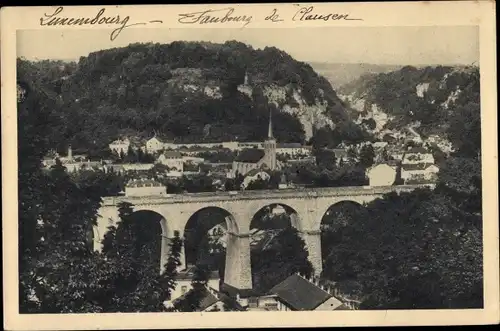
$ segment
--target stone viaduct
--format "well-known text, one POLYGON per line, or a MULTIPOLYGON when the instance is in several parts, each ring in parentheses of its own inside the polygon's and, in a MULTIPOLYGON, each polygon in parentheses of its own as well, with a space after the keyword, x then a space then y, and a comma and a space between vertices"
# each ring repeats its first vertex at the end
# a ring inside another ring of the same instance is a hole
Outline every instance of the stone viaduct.
MULTIPOLYGON (((121 202, 128 202, 134 205, 134 212, 146 210, 155 212, 162 216, 161 225, 162 230, 161 255, 161 267, 165 265, 169 252, 169 242, 174 235, 174 231, 178 231, 182 239, 188 221, 193 214, 203 209, 212 207, 224 209, 230 215, 226 219, 227 230, 228 234, 226 251, 225 284, 240 291, 251 290, 252 286, 250 252, 250 223, 256 213, 263 208, 272 205, 280 205, 290 207, 294 212, 292 216, 292 224, 299 232, 305 242, 316 276, 322 272, 321 242, 320 229, 322 219, 328 209, 339 202, 348 201, 362 205, 381 197, 386 193, 411 191, 424 185, 406 185, 404 186, 369 187, 352 187, 242 191, 234 192, 217 192, 177 194, 164 196, 130 197, 123 196, 103 198, 103 202, 99 211, 98 223, 94 228, 94 249, 101 250, 102 246, 101 242, 109 225, 116 225, 119 220, 117 205, 121 202)), ((181 256, 182 269, 185 264, 185 255, 183 250, 181 256)))

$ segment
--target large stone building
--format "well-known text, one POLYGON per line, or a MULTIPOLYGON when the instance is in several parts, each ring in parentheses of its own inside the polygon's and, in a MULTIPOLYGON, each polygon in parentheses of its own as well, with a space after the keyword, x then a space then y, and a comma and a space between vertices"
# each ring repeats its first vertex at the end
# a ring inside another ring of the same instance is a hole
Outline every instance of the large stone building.
POLYGON ((272 119, 270 113, 268 135, 267 139, 263 143, 263 149, 255 148, 245 149, 240 152, 233 164, 233 168, 232 170, 234 174, 238 173, 244 175, 254 169, 270 170, 273 171, 279 168, 278 167, 276 157, 276 141, 273 136, 272 125, 272 119))
POLYGON ((302 144, 298 143, 283 143, 277 145, 276 154, 292 158, 303 158, 308 157, 311 155, 312 151, 312 146, 303 146, 302 144))
POLYGON ((405 184, 412 184, 433 182, 436 180, 439 169, 435 164, 433 154, 422 147, 413 147, 404 154, 401 165, 401 177, 405 184))
POLYGON ((118 154, 122 153, 127 155, 128 149, 131 143, 129 139, 127 138, 123 138, 125 139, 118 139, 110 143, 109 146, 110 150, 118 154))
POLYGON ((167 193, 166 186, 154 180, 148 179, 138 179, 129 181, 125 187, 125 196, 130 197, 158 196, 165 196, 167 193))
POLYGON ((176 170, 182 173, 183 171, 184 166, 184 162, 182 154, 178 151, 166 151, 160 155, 157 160, 157 163, 160 163, 167 166, 169 168, 173 170, 176 170))

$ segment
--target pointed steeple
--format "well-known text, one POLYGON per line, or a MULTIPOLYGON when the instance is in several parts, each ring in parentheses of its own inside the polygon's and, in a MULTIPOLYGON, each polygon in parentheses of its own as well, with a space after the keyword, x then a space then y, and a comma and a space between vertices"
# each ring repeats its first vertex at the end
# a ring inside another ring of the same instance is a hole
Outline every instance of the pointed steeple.
POLYGON ((272 113, 270 110, 269 121, 268 134, 268 138, 273 139, 271 138, 275 138, 273 137, 272 126, 272 113))

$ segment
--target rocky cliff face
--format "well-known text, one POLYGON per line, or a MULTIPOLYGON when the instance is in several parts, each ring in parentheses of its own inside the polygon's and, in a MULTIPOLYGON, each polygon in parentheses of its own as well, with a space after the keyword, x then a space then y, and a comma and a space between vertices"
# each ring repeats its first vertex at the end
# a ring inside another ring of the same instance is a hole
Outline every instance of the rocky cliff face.
POLYGON ((146 137, 155 132, 167 137, 184 141, 258 140, 266 137, 269 112, 273 112, 276 138, 281 142, 305 142, 313 136, 315 128, 344 126, 352 131, 354 125, 344 104, 325 78, 317 74, 309 64, 297 61, 286 53, 273 47, 256 50, 242 43, 232 41, 222 44, 187 42, 174 42, 170 44, 133 44, 126 47, 100 51, 81 58, 76 69, 62 79, 53 79, 46 84, 49 90, 56 89, 71 117, 68 122, 80 119, 83 124, 82 133, 71 132, 67 134, 83 144, 95 139, 100 146, 126 132, 146 137))
POLYGON ((339 97, 349 104, 355 122, 380 139, 389 134, 395 136, 412 136, 438 144, 442 150, 450 152, 450 144, 446 137, 445 133, 455 115, 455 110, 468 104, 479 104, 479 71, 477 67, 427 67, 423 68, 405 67, 400 70, 391 72, 365 76, 354 82, 339 88, 339 97))

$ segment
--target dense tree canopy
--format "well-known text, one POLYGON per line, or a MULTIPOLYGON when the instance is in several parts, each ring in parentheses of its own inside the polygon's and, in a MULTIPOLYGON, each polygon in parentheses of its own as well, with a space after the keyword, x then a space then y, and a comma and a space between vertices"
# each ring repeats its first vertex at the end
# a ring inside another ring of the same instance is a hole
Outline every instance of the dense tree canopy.
MULTIPOLYGON (((362 301, 361 307, 366 309, 459 308, 479 308, 483 306, 482 202, 481 162, 480 155, 480 115, 478 101, 455 109, 446 132, 456 151, 442 161, 435 190, 422 189, 409 193, 392 193, 367 205, 365 216, 358 216, 355 223, 345 223, 338 226, 324 228, 323 237, 330 240, 323 242, 324 266, 323 277, 337 282, 344 291, 356 294, 357 298, 362 301)), ((475 84, 475 89, 467 90, 471 101, 476 97, 479 86, 475 84)), ((465 102, 459 98, 457 102, 465 102)))
MULTIPOLYGON (((374 103, 382 111, 393 117, 386 125, 389 128, 397 130, 416 122, 420 122, 419 132, 424 135, 435 134, 447 134, 449 139, 455 144, 460 140, 459 148, 470 150, 472 144, 478 145, 480 141, 480 123, 472 113, 479 112, 480 99, 479 94, 479 68, 472 66, 457 67, 445 66, 423 67, 419 68, 407 66, 399 70, 383 73, 365 75, 354 81, 340 88, 341 93, 352 96, 354 99, 361 98, 365 101, 365 112, 369 111, 374 103), (462 139, 469 135, 469 139, 462 139)), ((373 128, 373 123, 364 123, 373 128)))
POLYGON ((271 111, 275 122, 274 135, 280 142, 304 142, 304 129, 296 116, 281 111, 282 105, 274 105, 264 94, 265 87, 288 88, 286 104, 295 102, 291 94, 291 89, 301 90, 301 96, 309 104, 325 101, 327 105, 325 115, 345 130, 340 135, 341 139, 348 139, 353 129, 360 129, 350 121, 343 104, 325 78, 318 75, 309 65, 295 60, 284 52, 272 47, 256 50, 242 43, 232 41, 221 44, 211 44, 179 41, 168 44, 133 44, 126 47, 98 51, 81 58, 78 63, 42 62, 33 63, 19 58, 18 65, 26 67, 29 77, 41 85, 63 105, 60 111, 54 112, 62 118, 59 124, 51 123, 58 134, 57 148, 62 149, 70 142, 74 148, 81 148, 97 154, 118 136, 131 135, 149 139, 155 131, 167 138, 188 142, 198 141, 261 140, 267 136, 267 122, 271 111), (246 82, 253 92, 248 95, 237 90, 237 86, 246 82))
POLYGON ((19 280, 19 308, 21 313, 82 313, 103 312, 164 311, 162 303, 172 289, 182 243, 178 237, 172 244, 170 257, 166 267, 166 272, 161 275, 158 271, 159 263, 142 257, 153 256, 140 237, 127 236, 127 226, 138 226, 128 219, 133 206, 122 206, 120 213, 124 226, 111 228, 104 242, 103 254, 94 251, 91 244, 93 240, 92 227, 95 223, 102 195, 107 194, 107 190, 117 190, 112 185, 105 187, 106 183, 114 183, 116 179, 110 174, 81 172, 76 178, 69 175, 59 161, 50 171, 42 171, 41 159, 61 137, 56 126, 60 104, 57 98, 38 84, 37 80, 30 76, 33 71, 25 61, 17 67, 19 84, 24 91, 23 97, 18 99, 19 134, 18 138, 19 158, 19 280))
POLYGON ((251 258, 252 266, 253 290, 257 293, 265 294, 273 287, 294 273, 299 273, 309 276, 312 274, 313 268, 308 259, 308 253, 303 240, 296 229, 292 227, 288 227, 278 231, 278 232, 273 238, 269 246, 264 249, 253 249, 251 258))

